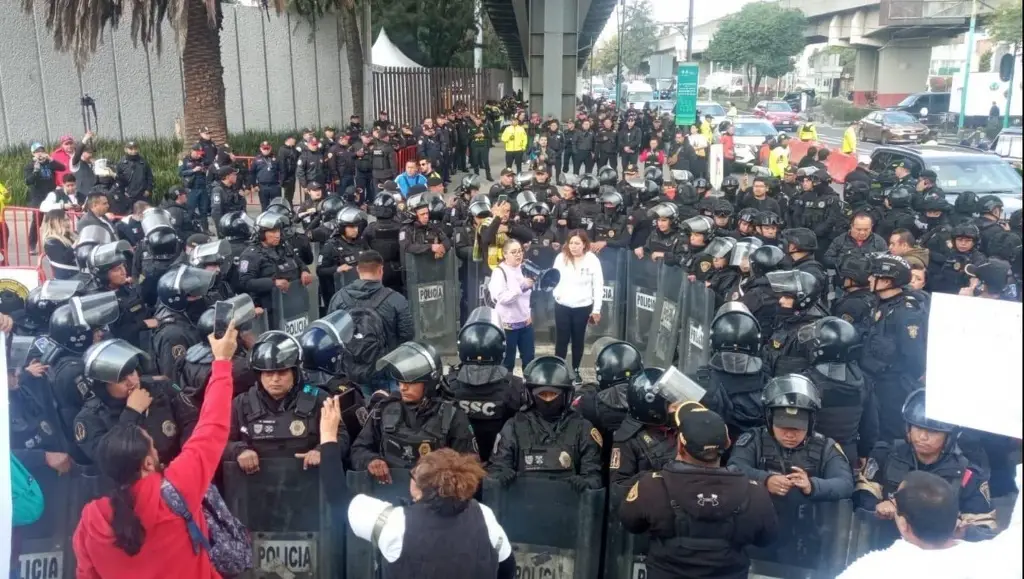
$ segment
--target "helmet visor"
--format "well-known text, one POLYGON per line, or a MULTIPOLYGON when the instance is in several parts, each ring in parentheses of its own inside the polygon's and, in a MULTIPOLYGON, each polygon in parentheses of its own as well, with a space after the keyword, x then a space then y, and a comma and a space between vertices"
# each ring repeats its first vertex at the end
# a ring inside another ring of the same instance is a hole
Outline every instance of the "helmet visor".
POLYGON ((115 291, 108 291, 85 296, 71 298, 70 303, 76 325, 85 328, 99 328, 114 323, 119 318, 119 305, 115 291))
POLYGON ((96 381, 107 383, 116 383, 121 381, 130 373, 138 368, 140 357, 145 356, 143 351, 120 339, 108 339, 90 347, 84 354, 84 365, 86 377, 96 381))
POLYGON ((420 381, 440 370, 430 352, 420 344, 415 342, 406 342, 385 356, 379 359, 376 364, 377 371, 387 370, 393 378, 401 382, 413 382, 420 381))
POLYGON ((173 228, 173 224, 170 213, 166 210, 161 208, 148 208, 143 214, 143 218, 141 224, 144 235, 148 235, 152 231, 160 227, 173 228))
POLYGON ((654 391, 662 396, 671 404, 687 402, 698 402, 706 395, 706 390, 672 365, 663 372, 654 385, 654 391))

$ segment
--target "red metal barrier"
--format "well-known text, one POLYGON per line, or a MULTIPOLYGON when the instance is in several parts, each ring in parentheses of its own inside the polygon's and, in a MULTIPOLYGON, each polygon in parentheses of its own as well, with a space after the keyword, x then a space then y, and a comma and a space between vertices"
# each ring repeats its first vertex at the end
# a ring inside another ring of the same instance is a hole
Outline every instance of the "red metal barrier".
POLYGON ((39 210, 35 208, 8 206, 4 211, 2 218, 3 224, 3 235, 0 239, 0 253, 3 257, 3 265, 9 267, 33 267, 30 255, 30 250, 39 251, 41 247, 41 237, 38 233, 38 229, 41 224, 42 216, 39 210), (28 243, 33 221, 36 220, 37 238, 35 246, 30 248, 28 243))
POLYGON ((839 149, 833 149, 826 161, 826 168, 833 181, 841 184, 845 183, 845 178, 858 166, 858 160, 856 154, 847 154, 841 153, 839 149))
POLYGON ((405 164, 409 161, 415 161, 417 154, 417 147, 413 146, 409 146, 398 150, 397 154, 398 166, 396 169, 397 174, 405 170, 405 164))

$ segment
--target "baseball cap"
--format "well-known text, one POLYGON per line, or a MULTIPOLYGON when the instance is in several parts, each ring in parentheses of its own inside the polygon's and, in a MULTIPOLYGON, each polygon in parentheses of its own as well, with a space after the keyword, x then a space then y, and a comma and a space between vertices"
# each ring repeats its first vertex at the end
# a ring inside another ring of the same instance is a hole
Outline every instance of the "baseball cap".
POLYGON ((440 177, 430 177, 427 181, 427 186, 432 187, 443 186, 444 182, 440 177))
POLYGON ((125 143, 125 148, 128 149, 137 149, 138 147, 137 143, 134 141, 129 141, 125 143))
POLYGON ((919 178, 928 180, 934 183, 938 180, 938 175, 934 170, 926 169, 928 170, 920 171, 919 178))
POLYGON ((681 443, 688 453, 699 460, 712 461, 720 457, 729 447, 728 431, 723 419, 718 414, 695 402, 685 402, 675 412, 674 419, 681 443))
POLYGON ((794 166, 790 165, 785 168, 784 171, 785 174, 796 174, 797 170, 794 166))
POLYGON ((382 186, 383 190, 390 192, 394 192, 399 191, 397 184, 392 180, 388 180, 383 182, 382 186))
POLYGON ((516 176, 516 174, 514 170, 510 167, 506 168, 501 171, 501 176, 516 176))
POLYGON ((806 410, 793 407, 775 408, 772 412, 772 425, 782 428, 790 428, 807 430, 809 425, 810 417, 810 413, 806 410))
POLYGON ((335 132, 336 130, 333 126, 329 125, 323 128, 324 132, 331 131, 331 132, 335 132))
POLYGON ((904 160, 901 159, 896 161, 892 163, 892 167, 894 168, 898 168, 898 167, 902 168, 906 168, 906 164, 904 160))
POLYGON ((267 141, 263 141, 262 143, 261 141, 260 148, 263 149, 268 149, 272 148, 271 144, 267 141))
POLYGON ((74 137, 72 135, 68 134, 69 135, 64 135, 60 137, 59 141, 61 145, 68 143, 74 143, 75 141, 74 137))
POLYGON ((549 172, 548 168, 546 164, 539 164, 534 171, 535 173, 539 173, 548 174, 549 172))
POLYGON ((986 287, 987 290, 992 293, 1000 292, 1006 288, 1008 276, 1011 270, 1009 263, 1001 260, 991 258, 982 264, 969 264, 963 269, 969 276, 978 278, 986 287))
POLYGON ((201 134, 207 134, 211 132, 209 128, 205 126, 201 128, 199 132, 201 134))
POLYGON ((382 256, 377 250, 367 250, 359 253, 357 260, 357 265, 368 264, 383 264, 384 261, 382 256))
POLYGON ((45 151, 45 148, 43 144, 38 142, 32 143, 32 144, 30 148, 30 152, 34 153, 39 151, 41 150, 45 151))

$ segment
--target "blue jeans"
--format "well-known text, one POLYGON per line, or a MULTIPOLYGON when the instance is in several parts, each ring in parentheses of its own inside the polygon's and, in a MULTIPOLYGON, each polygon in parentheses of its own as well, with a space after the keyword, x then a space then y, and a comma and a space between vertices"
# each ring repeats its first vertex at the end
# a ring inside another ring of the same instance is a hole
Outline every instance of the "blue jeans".
POLYGON ((188 191, 187 200, 187 209, 190 214, 198 215, 205 228, 205 224, 210 211, 210 197, 208 189, 202 188, 192 189, 188 191))
POLYGON ((514 330, 506 330, 506 351, 503 365, 511 372, 514 368, 516 356, 517 348, 524 368, 532 361, 535 356, 535 343, 534 330, 533 325, 514 330))

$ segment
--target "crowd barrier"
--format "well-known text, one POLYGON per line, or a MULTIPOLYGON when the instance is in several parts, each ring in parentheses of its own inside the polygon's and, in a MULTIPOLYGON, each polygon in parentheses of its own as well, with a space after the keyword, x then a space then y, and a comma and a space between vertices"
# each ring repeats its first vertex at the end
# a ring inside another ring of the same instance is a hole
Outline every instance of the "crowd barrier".
MULTIPOLYGON (((391 469, 392 484, 379 484, 365 471, 342 472, 342 465, 324 465, 304 471, 301 459, 261 458, 259 472, 246 476, 234 462, 223 462, 221 491, 230 509, 250 530, 255 568, 241 578, 290 577, 297 579, 366 579, 375 577, 381 558, 367 541, 354 537, 347 520, 347 501, 356 494, 367 494, 397 505, 409 502, 409 470, 391 469), (347 490, 342 497, 328 496, 319 469, 334 467, 346 482, 347 490)), ((568 482, 521 476, 506 488, 486 479, 478 497, 493 510, 512 544, 518 566, 516 577, 531 579, 622 579, 645 577, 649 542, 646 536, 627 533, 617 515, 627 489, 626 485, 577 493, 568 482)), ((780 538, 768 548, 749 548, 753 572, 770 578, 833 577, 866 552, 887 546, 896 535, 892 521, 879 521, 873 513, 855 510, 850 500, 812 504, 801 496, 773 497, 780 520, 780 538)), ((89 470, 75 467, 70 474, 60 475, 46 466, 42 451, 17 451, 18 457, 41 486, 45 502, 44 515, 35 523, 14 529, 14 559, 20 571, 13 576, 25 578, 74 579, 75 559, 70 542, 85 504, 103 495, 105 483, 89 470)), ((1004 529, 1017 497, 1007 496, 993 501, 1004 529)))
MULTIPOLYGON (((856 154, 844 154, 837 148, 830 148, 830 154, 825 164, 828 172, 834 183, 844 184, 846 176, 856 168, 859 162, 856 154)), ((790 164, 796 166, 806 156, 807 150, 811 145, 819 149, 824 145, 814 141, 800 141, 796 139, 789 139, 790 155, 790 164)), ((758 158, 761 165, 767 166, 771 150, 767 144, 760 146, 758 158)))
MULTIPOLYGON (((41 260, 31 255, 32 251, 41 254, 43 242, 41 234, 41 225, 44 215, 38 208, 13 206, 7 206, 3 212, 0 230, 3 234, 0 238, 0 252, 3 267, 30 267, 37 268, 42 273, 41 260), (35 245, 29 246, 30 234, 34 220, 38 231, 35 245)), ((82 211, 68 211, 66 214, 73 230, 77 230, 78 219, 83 215, 82 211)), ((114 215, 115 223, 126 216, 114 215)))

